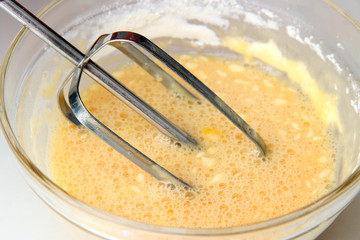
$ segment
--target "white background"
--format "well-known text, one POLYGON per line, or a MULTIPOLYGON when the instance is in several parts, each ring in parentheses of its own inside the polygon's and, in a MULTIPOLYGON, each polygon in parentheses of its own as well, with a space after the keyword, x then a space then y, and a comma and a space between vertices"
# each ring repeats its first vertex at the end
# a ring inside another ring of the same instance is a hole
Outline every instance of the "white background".
MULTIPOLYGON (((92 240, 97 238, 72 225, 54 212, 36 196, 25 182, 16 166, 14 157, 5 140, 2 134, 0 134, 0 239, 13 240, 27 239, 32 240, 54 240, 61 239, 92 240)), ((360 239, 360 194, 350 205, 337 219, 317 240, 356 240, 360 239)), ((14 20, 0 8, 0 59, 2 60, 8 47, 22 26, 14 20)), ((360 0, 338 0, 337 2, 360 22, 360 0)), ((34 13, 47 4, 50 0, 18 0, 33 13, 34 13)))

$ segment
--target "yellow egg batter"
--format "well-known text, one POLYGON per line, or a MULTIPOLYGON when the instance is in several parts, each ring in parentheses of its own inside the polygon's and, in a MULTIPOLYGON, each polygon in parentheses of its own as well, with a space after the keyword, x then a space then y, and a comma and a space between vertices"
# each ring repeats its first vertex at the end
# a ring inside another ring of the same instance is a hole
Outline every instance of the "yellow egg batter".
POLYGON ((179 58, 180 62, 216 93, 247 121, 263 138, 268 148, 266 158, 262 159, 253 143, 207 101, 192 102, 172 94, 145 72, 136 66, 128 66, 115 72, 114 76, 161 113, 177 125, 196 138, 200 146, 188 146, 166 137, 141 117, 100 86, 95 84, 82 93, 85 104, 91 112, 105 124, 152 159, 177 176, 194 186, 194 190, 185 190, 178 187, 174 189, 165 186, 135 165, 87 130, 75 126, 63 117, 52 137, 50 157, 52 174, 56 182, 67 191, 78 198, 101 209, 120 216, 144 222, 169 226, 196 228, 228 227, 257 222, 291 212, 311 202, 329 190, 335 181, 335 158, 332 140, 325 121, 309 97, 301 92, 285 80, 270 74, 258 67, 250 60, 244 61, 220 59, 207 56, 194 56, 184 55, 179 58))

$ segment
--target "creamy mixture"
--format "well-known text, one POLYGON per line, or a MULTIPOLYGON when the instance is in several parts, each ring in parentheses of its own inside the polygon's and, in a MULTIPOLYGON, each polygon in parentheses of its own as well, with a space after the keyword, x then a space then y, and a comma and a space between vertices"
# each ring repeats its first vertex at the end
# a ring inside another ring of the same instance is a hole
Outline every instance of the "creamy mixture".
POLYGON ((75 126, 63 117, 54 133, 52 139, 50 157, 52 174, 58 184, 71 194, 98 208, 123 217, 149 223, 170 226, 195 228, 228 227, 257 222, 291 212, 311 202, 326 192, 332 187, 335 177, 335 158, 332 140, 318 106, 314 105, 310 98, 302 93, 286 80, 271 74, 256 65, 254 59, 236 60, 229 60, 206 56, 182 55, 178 60, 215 92, 237 112, 263 137, 268 148, 266 158, 261 158, 255 146, 246 136, 205 100, 194 102, 171 93, 144 71, 135 66, 128 66, 114 72, 114 76, 147 102, 176 124, 196 138, 200 146, 189 146, 166 137, 136 113, 96 83, 82 93, 85 104, 92 114, 118 134, 159 164, 192 185, 194 189, 169 188, 160 183, 87 130, 75 126))

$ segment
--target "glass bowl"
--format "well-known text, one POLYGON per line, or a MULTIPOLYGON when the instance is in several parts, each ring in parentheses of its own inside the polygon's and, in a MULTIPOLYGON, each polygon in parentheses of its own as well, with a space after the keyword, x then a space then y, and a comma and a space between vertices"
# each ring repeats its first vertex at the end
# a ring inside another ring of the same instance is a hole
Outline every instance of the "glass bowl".
POLYGON ((329 225, 357 194, 360 187, 359 150, 359 106, 360 26, 353 18, 330 1, 317 1, 306 0, 298 2, 282 0, 264 0, 248 1, 244 0, 222 1, 126 1, 116 2, 108 0, 70 1, 53 1, 38 14, 53 29, 62 34, 81 50, 85 51, 100 34, 123 30, 136 31, 156 41, 169 37, 180 39, 175 46, 166 47, 170 54, 187 51, 202 52, 216 51, 216 47, 221 41, 223 37, 232 36, 263 42, 274 41, 284 56, 304 62, 322 90, 337 96, 337 105, 341 127, 334 132, 339 142, 338 153, 338 169, 337 184, 325 195, 308 205, 288 214, 262 222, 229 228, 193 229, 166 227, 142 223, 122 218, 97 209, 73 197, 54 182, 48 168, 47 155, 47 146, 51 132, 52 112, 56 103, 56 93, 62 81, 72 69, 72 65, 24 28, 18 35, 6 54, 1 71, 1 125, 8 142, 15 154, 21 170, 32 189, 52 208, 74 224, 99 236, 109 239, 284 239, 294 238, 303 239, 313 239, 326 229, 329 225))

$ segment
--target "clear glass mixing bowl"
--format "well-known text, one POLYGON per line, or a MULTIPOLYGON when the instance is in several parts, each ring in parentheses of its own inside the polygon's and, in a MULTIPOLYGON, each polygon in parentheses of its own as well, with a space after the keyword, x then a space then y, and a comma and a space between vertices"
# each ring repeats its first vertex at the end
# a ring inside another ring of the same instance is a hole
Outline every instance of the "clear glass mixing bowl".
POLYGON ((17 158, 20 167, 27 181, 36 193, 52 208, 74 224, 99 236, 109 239, 285 239, 293 238, 312 239, 319 235, 349 203, 358 192, 360 185, 359 157, 360 153, 359 143, 360 121, 359 113, 360 39, 360 24, 329 1, 243 0, 221 1, 136 1, 129 0, 118 2, 107 0, 66 0, 52 2, 38 14, 49 25, 62 34, 83 51, 101 34, 122 30, 136 31, 156 41, 168 37, 182 39, 174 42, 176 46, 167 46, 167 52, 173 53, 187 51, 199 52, 204 51, 217 51, 216 46, 223 36, 240 36, 246 39, 267 42, 270 38, 276 43, 284 56, 304 62, 322 90, 337 96, 339 114, 341 125, 334 133, 339 141, 338 158, 338 182, 331 191, 314 202, 296 211, 277 218, 245 226, 217 229, 191 229, 164 227, 133 221, 109 214, 93 207, 73 197, 56 184, 49 173, 46 151, 52 122, 51 116, 56 102, 56 92, 72 65, 24 28, 12 44, 4 60, 1 71, 1 122, 4 133, 17 158), (180 18, 184 21, 173 22, 171 18, 180 18), (113 20, 117 13, 120 21, 113 20), (95 34, 88 30, 96 28, 95 34), (165 25, 161 19, 169 20, 165 25))

